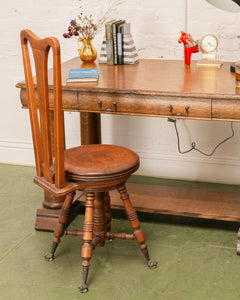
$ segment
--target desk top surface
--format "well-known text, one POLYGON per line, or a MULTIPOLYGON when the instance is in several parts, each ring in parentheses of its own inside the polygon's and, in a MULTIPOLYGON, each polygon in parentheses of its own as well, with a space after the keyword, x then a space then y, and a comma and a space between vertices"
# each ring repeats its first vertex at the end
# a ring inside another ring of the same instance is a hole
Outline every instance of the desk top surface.
MULTIPOLYGON (((230 72, 230 62, 224 62, 222 67, 218 68, 212 67, 196 67, 196 61, 192 61, 190 65, 185 65, 184 61, 147 59, 142 59, 137 65, 116 65, 110 66, 106 64, 93 64, 99 68, 100 75, 98 83, 84 83, 66 84, 66 78, 69 68, 73 68, 88 67, 88 65, 81 63, 78 57, 62 64, 63 88, 82 89, 89 86, 93 89, 127 91, 138 93, 147 92, 174 94, 194 94, 209 97, 209 93, 212 97, 229 96, 240 99, 240 90, 235 88, 235 74, 230 72)), ((89 67, 94 67, 91 63, 89 67)))
MULTIPOLYGON (((236 89, 235 84, 235 74, 230 72, 230 62, 224 62, 221 68, 207 67, 196 67, 196 61, 192 61, 190 65, 185 65, 183 60, 168 60, 142 59, 137 65, 115 65, 111 66, 106 64, 83 64, 78 57, 76 57, 62 64, 62 82, 64 90, 101 92, 110 91, 121 93, 132 92, 138 94, 150 93, 153 94, 176 95, 203 97, 240 99, 240 89, 236 89), (76 83, 66 84, 66 77, 70 68, 80 68, 83 67, 99 67, 99 81, 95 83, 76 83)), ((21 82, 17 87, 24 87, 21 82)), ((51 74, 49 78, 51 86, 51 74)))

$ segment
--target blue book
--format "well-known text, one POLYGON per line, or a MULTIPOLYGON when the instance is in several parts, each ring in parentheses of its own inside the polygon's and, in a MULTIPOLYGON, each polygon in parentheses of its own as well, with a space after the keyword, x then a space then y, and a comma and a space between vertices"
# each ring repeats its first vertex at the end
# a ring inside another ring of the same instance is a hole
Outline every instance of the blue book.
POLYGON ((80 68, 78 69, 70 69, 67 78, 67 82, 94 82, 98 81, 98 68, 80 68))

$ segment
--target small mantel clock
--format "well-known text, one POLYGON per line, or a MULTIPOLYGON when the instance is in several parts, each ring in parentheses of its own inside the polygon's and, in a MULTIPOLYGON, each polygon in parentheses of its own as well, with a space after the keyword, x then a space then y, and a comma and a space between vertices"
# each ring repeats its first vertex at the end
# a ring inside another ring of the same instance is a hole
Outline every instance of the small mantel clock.
POLYGON ((197 62, 197 66, 210 66, 219 67, 223 64, 218 60, 217 61, 218 53, 218 49, 219 43, 218 39, 215 35, 211 34, 206 34, 201 38, 200 42, 201 60, 197 62))

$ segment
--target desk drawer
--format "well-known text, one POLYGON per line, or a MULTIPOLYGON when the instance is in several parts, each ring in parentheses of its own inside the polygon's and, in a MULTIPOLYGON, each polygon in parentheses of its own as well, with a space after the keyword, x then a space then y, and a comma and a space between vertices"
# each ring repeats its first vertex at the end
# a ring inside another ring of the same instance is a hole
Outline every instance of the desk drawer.
POLYGON ((82 92, 78 94, 79 107, 79 111, 99 112, 123 114, 133 114, 140 115, 177 117, 181 118, 211 119, 211 99, 204 99, 180 97, 172 97, 160 95, 140 95, 132 93, 114 94, 116 93, 88 93, 82 92))
MULTIPOLYGON (((78 105, 77 96, 75 92, 67 91, 63 91, 62 93, 63 105, 63 109, 65 110, 69 110, 73 111, 74 110, 78 111, 78 105)), ((27 95, 26 89, 21 89, 20 95, 20 99, 23 107, 26 108, 28 108, 27 95)), ((50 108, 53 108, 55 106, 53 105, 54 99, 54 94, 52 90, 50 90, 49 93, 49 102, 50 108)), ((37 103, 38 106, 38 96, 37 89, 35 89, 35 95, 37 103)))
POLYGON ((240 120, 240 100, 232 100, 228 99, 230 100, 212 100, 212 119, 235 120, 240 120))

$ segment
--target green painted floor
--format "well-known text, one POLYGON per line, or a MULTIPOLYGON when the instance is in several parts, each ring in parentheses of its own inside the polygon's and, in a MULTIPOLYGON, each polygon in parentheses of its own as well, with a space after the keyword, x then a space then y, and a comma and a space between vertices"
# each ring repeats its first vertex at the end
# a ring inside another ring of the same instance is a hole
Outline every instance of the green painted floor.
MULTIPOLYGON (((35 168, 0 164, 0 199, 1 203, 0 218, 0 299, 19 300, 17 299, 43 300, 62 299, 66 300, 85 299, 107 300, 112 299, 137 299, 196 300, 200 299, 223 300, 240 299, 239 277, 240 273, 240 258, 236 254, 236 247, 238 224, 222 222, 152 215, 148 214, 140 214, 141 225, 146 235, 150 253, 152 258, 158 261, 159 265, 157 269, 151 270, 146 266, 143 255, 134 241, 128 241, 114 240, 113 243, 107 242, 104 248, 98 248, 94 250, 89 276, 89 293, 81 294, 78 290, 78 286, 81 282, 81 238, 69 236, 65 236, 56 253, 56 259, 50 263, 45 261, 44 253, 50 249, 52 238, 52 233, 34 231, 35 216, 36 210, 41 204, 43 193, 41 189, 34 184, 32 179, 35 173, 35 168)), ((181 181, 160 180, 134 177, 133 181, 148 180, 156 184, 187 185, 202 188, 217 189, 224 190, 228 188, 238 192, 238 187, 230 186, 189 183, 181 181)), ((112 226, 117 231, 131 231, 122 213, 114 212, 112 226)), ((71 225, 73 229, 82 223, 83 216, 79 215, 71 225)))

